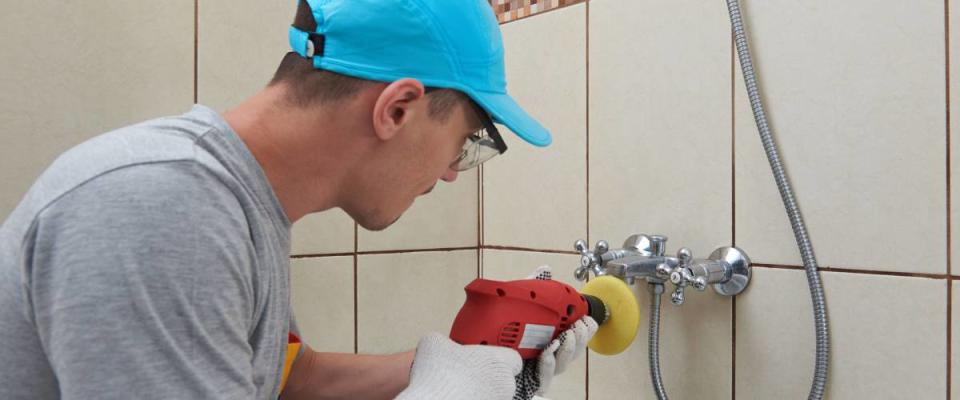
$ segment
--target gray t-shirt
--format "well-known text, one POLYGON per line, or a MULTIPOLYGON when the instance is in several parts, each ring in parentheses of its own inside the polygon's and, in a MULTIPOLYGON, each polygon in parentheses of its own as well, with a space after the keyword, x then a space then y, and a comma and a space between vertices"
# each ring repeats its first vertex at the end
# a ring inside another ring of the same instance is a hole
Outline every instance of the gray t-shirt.
POLYGON ((187 114, 145 122, 98 136, 61 155, 35 183, 0 229, 0 399, 275 399, 278 395, 288 347, 288 333, 296 333, 289 306, 289 244, 290 224, 258 163, 239 137, 214 110, 197 105, 187 114))

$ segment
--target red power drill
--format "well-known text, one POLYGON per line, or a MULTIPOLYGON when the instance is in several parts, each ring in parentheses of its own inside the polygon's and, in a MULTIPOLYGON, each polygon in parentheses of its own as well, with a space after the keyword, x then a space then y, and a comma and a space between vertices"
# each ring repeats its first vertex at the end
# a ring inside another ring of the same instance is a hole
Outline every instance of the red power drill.
POLYGON ((473 344, 494 345, 512 348, 518 351, 523 359, 536 358, 547 345, 575 322, 585 315, 589 315, 600 325, 608 319, 608 311, 603 301, 596 297, 580 293, 574 288, 559 281, 532 279, 509 281, 498 281, 483 279, 476 279, 465 287, 467 299, 454 321, 450 338, 459 344, 473 344))

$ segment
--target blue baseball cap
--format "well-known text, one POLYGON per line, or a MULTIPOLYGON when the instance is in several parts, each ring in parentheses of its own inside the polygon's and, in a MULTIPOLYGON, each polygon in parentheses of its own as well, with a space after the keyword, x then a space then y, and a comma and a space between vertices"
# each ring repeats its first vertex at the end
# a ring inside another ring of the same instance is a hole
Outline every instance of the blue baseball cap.
POLYGON ((310 6, 317 28, 313 33, 293 26, 289 30, 290 46, 301 56, 312 59, 315 68, 363 79, 390 82, 405 78, 417 79, 426 86, 459 90, 468 96, 492 116, 495 121, 506 126, 527 142, 544 148, 552 142, 549 131, 522 109, 507 92, 502 37, 492 8, 486 0, 304 0, 310 6))

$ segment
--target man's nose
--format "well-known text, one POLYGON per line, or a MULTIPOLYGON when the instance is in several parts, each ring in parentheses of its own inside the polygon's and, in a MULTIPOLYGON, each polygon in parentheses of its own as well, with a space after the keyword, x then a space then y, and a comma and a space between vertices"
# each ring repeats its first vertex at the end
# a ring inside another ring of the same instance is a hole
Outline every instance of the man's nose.
POLYGON ((450 183, 454 182, 457 178, 459 172, 451 168, 446 171, 446 173, 440 178, 444 181, 450 183))

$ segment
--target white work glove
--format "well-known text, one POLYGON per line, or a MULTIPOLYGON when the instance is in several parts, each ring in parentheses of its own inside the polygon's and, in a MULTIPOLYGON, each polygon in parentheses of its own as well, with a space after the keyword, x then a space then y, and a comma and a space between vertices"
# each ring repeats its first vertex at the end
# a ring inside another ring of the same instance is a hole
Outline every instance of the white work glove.
MULTIPOLYGON (((571 363, 585 353, 587 344, 596 332, 599 326, 590 316, 584 316, 573 324, 571 328, 563 332, 547 346, 536 360, 525 360, 522 373, 517 377, 517 390, 513 400, 529 400, 535 395, 542 395, 547 392, 554 376, 559 374, 566 370, 571 363)), ((548 280, 552 279, 552 272, 550 266, 540 266, 527 279, 537 279, 548 280)))
POLYGON ((411 370, 409 386, 395 398, 399 400, 480 399, 488 400, 508 400, 513 398, 516 392, 516 377, 521 371, 523 364, 519 353, 515 350, 503 347, 482 345, 461 345, 440 334, 433 333, 424 337, 419 341, 411 370))

